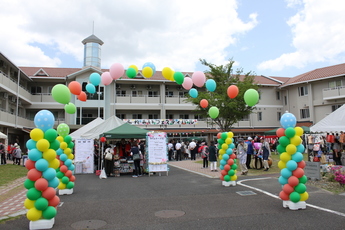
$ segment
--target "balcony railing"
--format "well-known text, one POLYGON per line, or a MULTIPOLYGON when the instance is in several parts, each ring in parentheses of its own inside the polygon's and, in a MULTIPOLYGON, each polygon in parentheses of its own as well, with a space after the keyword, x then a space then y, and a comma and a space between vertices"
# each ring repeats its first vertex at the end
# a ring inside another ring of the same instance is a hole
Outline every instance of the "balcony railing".
POLYGON ((326 100, 332 100, 341 98, 345 98, 345 86, 340 86, 332 88, 327 88, 323 89, 323 99, 326 100))

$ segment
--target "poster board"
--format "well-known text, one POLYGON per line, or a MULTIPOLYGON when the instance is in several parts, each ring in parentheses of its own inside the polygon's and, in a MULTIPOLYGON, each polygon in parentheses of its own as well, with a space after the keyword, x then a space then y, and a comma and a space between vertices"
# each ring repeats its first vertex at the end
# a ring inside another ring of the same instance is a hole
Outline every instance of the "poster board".
POLYGON ((148 171, 151 172, 167 172, 167 176, 169 171, 167 161, 168 161, 167 156, 167 134, 164 132, 160 132, 154 133, 156 132, 152 133, 148 133, 146 138, 147 142, 148 160, 148 171))
POLYGON ((84 173, 82 174, 94 173, 94 141, 91 139, 77 139, 75 142, 75 164, 76 168, 75 173, 84 173))

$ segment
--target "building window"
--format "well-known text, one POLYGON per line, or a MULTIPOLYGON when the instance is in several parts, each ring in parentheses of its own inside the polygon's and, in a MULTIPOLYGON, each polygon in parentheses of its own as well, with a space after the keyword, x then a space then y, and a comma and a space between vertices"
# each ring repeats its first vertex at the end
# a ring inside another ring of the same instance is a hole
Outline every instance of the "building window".
POLYGON ((257 112, 257 115, 258 121, 262 121, 262 112, 257 112))
POLYGON ((341 104, 339 105, 332 105, 332 112, 333 112, 342 106, 341 104))
POLYGON ((309 110, 310 109, 301 109, 300 111, 300 115, 301 119, 308 118, 310 117, 309 110))
POLYGON ((287 96, 284 96, 284 104, 287 105, 287 96))
POLYGON ((150 119, 158 119, 158 114, 149 114, 148 117, 150 119))
POLYGON ((179 119, 189 119, 189 114, 180 114, 179 117, 179 119))
POLYGON ((142 114, 132 114, 132 119, 142 119, 142 114))
POLYGON ((304 87, 298 87, 299 96, 304 96, 308 95, 308 90, 307 86, 302 86, 304 87))
POLYGON ((342 85, 341 82, 341 80, 336 80, 338 81, 333 81, 329 82, 329 88, 334 88, 338 87, 342 85))
POLYGON ((174 96, 174 92, 172 91, 166 91, 165 93, 166 97, 173 97, 174 96))
POLYGON ((124 90, 116 90, 116 96, 121 97, 126 97, 126 91, 124 90))
POLYGON ((92 94, 86 91, 86 85, 88 84, 87 82, 83 82, 82 85, 82 91, 86 92, 87 98, 87 100, 104 100, 104 87, 101 86, 97 86, 95 87, 96 89, 95 93, 92 94))
POLYGON ((278 91, 276 91, 276 100, 280 100, 281 99, 280 96, 280 92, 278 91))
POLYGON ((132 97, 137 97, 137 91, 132 91, 132 97))
POLYGON ((40 94, 42 94, 42 88, 39 86, 31 86, 31 94, 35 95, 40 94))
POLYGON ((48 95, 51 95, 52 90, 53 86, 48 86, 48 93, 47 91, 48 95))
POLYGON ((247 115, 243 116, 244 117, 240 120, 243 121, 249 121, 249 115, 247 115))
POLYGON ((187 93, 185 92, 179 92, 179 97, 181 98, 185 98, 187 93))
POLYGON ((277 112, 277 120, 280 121, 281 116, 281 112, 277 112))
POLYGON ((126 119, 126 115, 124 114, 116 114, 117 117, 121 119, 126 119))
POLYGON ((158 92, 156 91, 148 91, 148 97, 158 97, 158 92))
POLYGON ((198 114, 195 114, 194 117, 194 119, 201 120, 204 118, 200 115, 198 114))
POLYGON ((173 114, 166 114, 166 119, 174 119, 174 118, 173 114))

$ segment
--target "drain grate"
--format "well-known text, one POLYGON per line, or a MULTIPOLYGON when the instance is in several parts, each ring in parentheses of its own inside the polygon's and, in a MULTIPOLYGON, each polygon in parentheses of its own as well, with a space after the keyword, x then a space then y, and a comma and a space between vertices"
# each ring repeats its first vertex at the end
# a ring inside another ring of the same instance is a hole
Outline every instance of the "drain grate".
POLYGON ((242 196, 255 195, 256 195, 256 193, 252 191, 238 191, 240 192, 235 192, 238 194, 242 196))
POLYGON ((77 229, 97 229, 102 227, 106 225, 107 223, 105 221, 99 220, 85 220, 83 221, 79 221, 72 224, 71 225, 72 228, 77 229))

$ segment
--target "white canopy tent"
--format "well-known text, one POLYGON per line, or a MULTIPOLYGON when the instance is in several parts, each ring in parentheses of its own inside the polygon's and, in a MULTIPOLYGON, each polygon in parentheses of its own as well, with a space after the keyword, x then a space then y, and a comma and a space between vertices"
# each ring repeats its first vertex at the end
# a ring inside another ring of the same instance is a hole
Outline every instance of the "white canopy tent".
POLYGON ((80 136, 93 128, 97 127, 99 125, 105 121, 101 118, 99 117, 90 122, 85 125, 84 126, 69 134, 72 138, 72 140, 79 139, 82 137, 80 136))
POLYGON ((3 134, 5 133, 0 132, 0 139, 7 139, 7 135, 3 134))
POLYGON ((345 131, 345 104, 339 108, 318 122, 314 125, 310 127, 310 131, 314 133, 319 132, 327 133, 328 132, 336 132, 345 131))
POLYGON ((113 116, 109 118, 99 125, 91 129, 85 133, 81 135, 81 138, 84 139, 98 139, 100 135, 101 134, 108 131, 113 129, 125 123, 125 122, 120 119, 114 115, 115 116, 113 116))

